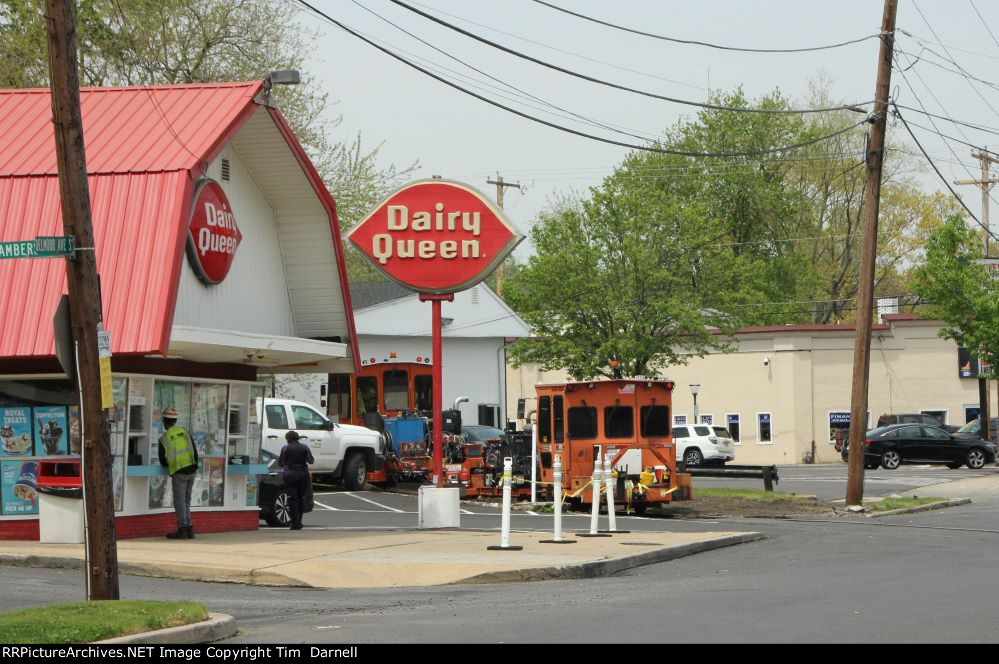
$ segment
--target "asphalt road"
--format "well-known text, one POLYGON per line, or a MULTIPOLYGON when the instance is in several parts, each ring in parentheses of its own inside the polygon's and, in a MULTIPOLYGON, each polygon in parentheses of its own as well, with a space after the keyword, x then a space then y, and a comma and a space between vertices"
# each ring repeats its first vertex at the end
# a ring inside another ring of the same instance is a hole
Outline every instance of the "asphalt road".
MULTIPOLYGON (((346 643, 362 645, 373 643, 713 643, 746 642, 802 643, 993 642, 997 637, 994 617, 999 575, 991 574, 991 550, 999 544, 999 504, 983 502, 945 510, 882 518, 676 520, 667 518, 621 517, 629 530, 714 531, 762 531, 769 539, 630 570, 610 578, 532 583, 365 590, 281 589, 122 576, 122 597, 193 599, 212 610, 236 616, 241 632, 227 643, 346 643)), ((318 508, 305 518, 306 528, 328 530, 332 538, 340 528, 415 526, 415 496, 369 492, 334 491, 317 494, 318 508)), ((83 599, 83 572, 0 566, 0 610, 83 599)), ((928 486, 944 478, 971 477, 970 472, 913 467, 901 469, 882 483, 869 477, 868 494, 928 486)), ((782 470, 781 489, 843 484, 846 466, 811 466, 782 470)), ((499 528, 496 508, 463 504, 462 527, 499 528)), ((551 516, 514 513, 514 528, 547 531, 551 516)), ((566 529, 586 529, 588 515, 569 515, 566 529)), ((813 488, 799 493, 821 493, 813 488)))

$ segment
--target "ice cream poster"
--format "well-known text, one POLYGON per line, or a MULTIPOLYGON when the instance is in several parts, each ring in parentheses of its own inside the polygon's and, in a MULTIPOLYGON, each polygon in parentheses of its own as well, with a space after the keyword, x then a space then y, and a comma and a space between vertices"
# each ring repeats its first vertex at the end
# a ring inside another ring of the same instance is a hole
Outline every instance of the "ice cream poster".
POLYGON ((35 433, 35 455, 63 455, 68 454, 68 437, 67 408, 64 406, 34 407, 35 433))
POLYGON ((0 466, 0 493, 2 493, 2 513, 6 515, 29 515, 38 513, 37 483, 38 461, 2 460, 0 466))
POLYGON ((0 408, 0 456, 28 456, 32 455, 33 442, 32 437, 32 408, 25 406, 0 408))

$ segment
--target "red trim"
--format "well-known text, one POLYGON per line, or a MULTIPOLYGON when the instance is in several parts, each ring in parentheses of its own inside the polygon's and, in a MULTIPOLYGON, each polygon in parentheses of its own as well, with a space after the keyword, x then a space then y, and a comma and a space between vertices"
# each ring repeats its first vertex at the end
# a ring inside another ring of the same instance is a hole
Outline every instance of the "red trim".
MULTIPOLYGON (((259 509, 247 509, 235 511, 192 512, 192 526, 196 535, 208 533, 250 531, 259 529, 259 509)), ((177 526, 176 517, 172 512, 154 514, 125 516, 118 516, 114 521, 117 540, 147 537, 162 537, 167 533, 175 531, 177 526)), ((40 541, 39 519, 0 520, 0 540, 40 541)))
POLYGON ((176 208, 180 215, 180 220, 174 225, 177 231, 170 264, 170 293, 166 300, 167 310, 163 318, 164 325, 161 331, 158 352, 166 356, 168 352, 173 320, 176 312, 176 306, 179 293, 179 283, 182 273, 188 230, 183 220, 190 218, 190 209, 193 203, 192 199, 195 179, 189 169, 184 186, 178 194, 180 198, 176 208))
POLYGON ((360 371, 360 356, 357 335, 355 329, 352 304, 338 218, 335 201, 282 114, 276 109, 268 107, 267 109, 276 125, 301 166, 309 182, 327 211, 336 255, 340 283, 351 346, 355 373, 360 371))

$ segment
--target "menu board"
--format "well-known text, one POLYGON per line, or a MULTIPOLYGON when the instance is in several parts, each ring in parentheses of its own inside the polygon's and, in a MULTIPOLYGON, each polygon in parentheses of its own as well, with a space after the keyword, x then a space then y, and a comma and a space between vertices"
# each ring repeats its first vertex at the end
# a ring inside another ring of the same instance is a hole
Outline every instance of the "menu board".
POLYGON ((28 461, 5 459, 0 461, 0 496, 2 496, 2 514, 7 515, 29 515, 38 513, 38 496, 36 484, 39 465, 37 461, 28 461))
POLYGON ((48 406, 33 408, 34 421, 38 424, 35 428, 35 440, 34 447, 36 455, 63 455, 68 454, 68 419, 66 406, 48 406))
POLYGON ((25 406, 0 408, 0 457, 19 456, 31 456, 33 452, 32 423, 32 408, 25 406))

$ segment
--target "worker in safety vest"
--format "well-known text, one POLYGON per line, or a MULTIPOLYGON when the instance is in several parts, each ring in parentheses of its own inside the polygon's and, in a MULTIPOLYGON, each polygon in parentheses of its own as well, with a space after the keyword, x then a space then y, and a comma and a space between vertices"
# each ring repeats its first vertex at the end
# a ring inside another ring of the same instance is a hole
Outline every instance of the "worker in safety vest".
POLYGON ((160 437, 159 454, 160 464, 167 467, 171 478, 173 500, 178 526, 177 531, 166 535, 169 539, 194 538, 190 509, 193 487, 196 473, 198 469, 198 451, 184 428, 177 425, 177 412, 175 408, 169 407, 162 412, 162 420, 164 432, 160 437))

